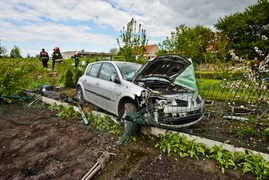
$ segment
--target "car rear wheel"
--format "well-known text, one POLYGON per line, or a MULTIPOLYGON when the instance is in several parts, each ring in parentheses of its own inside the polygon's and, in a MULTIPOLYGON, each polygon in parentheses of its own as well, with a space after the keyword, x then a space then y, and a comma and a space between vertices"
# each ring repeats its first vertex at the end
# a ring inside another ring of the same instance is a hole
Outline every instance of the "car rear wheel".
POLYGON ((82 89, 79 85, 77 88, 76 94, 76 98, 80 101, 84 101, 84 99, 82 89))
MULTIPOLYGON (((127 116, 131 116, 135 114, 136 112, 137 114, 137 107, 132 103, 128 103, 130 102, 124 104, 124 112, 126 113, 123 113, 127 116)), ((131 130, 133 134, 137 132, 139 128, 138 129, 138 124, 134 122, 130 121, 124 120, 124 128, 126 131, 127 127, 130 132, 131 130)))

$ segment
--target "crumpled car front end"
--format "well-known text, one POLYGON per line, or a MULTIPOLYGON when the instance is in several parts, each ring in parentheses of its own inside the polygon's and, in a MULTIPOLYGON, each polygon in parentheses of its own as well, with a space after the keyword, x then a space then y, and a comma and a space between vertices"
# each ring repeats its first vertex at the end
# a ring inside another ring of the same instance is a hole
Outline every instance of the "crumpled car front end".
POLYGON ((191 126, 195 124, 200 121, 203 117, 205 112, 205 104, 199 94, 190 90, 186 93, 170 94, 163 95, 156 91, 158 93, 143 93, 148 96, 143 98, 142 104, 146 104, 143 114, 144 118, 147 123, 152 125, 169 129, 178 129, 191 126))
POLYGON ((195 79, 194 72, 191 60, 188 60, 184 57, 178 54, 167 54, 165 55, 161 55, 146 62, 138 71, 135 75, 132 81, 139 86, 143 87, 146 90, 141 93, 141 98, 140 107, 143 107, 143 112, 140 113, 148 124, 149 124, 170 129, 177 129, 190 126, 200 121, 204 115, 205 111, 205 104, 198 92, 195 79), (188 81, 188 85, 194 84, 197 88, 190 88, 194 86, 187 86, 186 83, 182 83, 187 77, 188 81))

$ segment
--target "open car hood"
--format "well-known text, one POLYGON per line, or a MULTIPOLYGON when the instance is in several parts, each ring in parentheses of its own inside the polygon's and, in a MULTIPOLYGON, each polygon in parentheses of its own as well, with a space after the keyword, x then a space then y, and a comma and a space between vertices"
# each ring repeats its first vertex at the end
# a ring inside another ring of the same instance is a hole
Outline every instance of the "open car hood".
POLYGON ((149 60, 139 69, 135 75, 132 80, 132 82, 140 80, 144 78, 151 77, 155 77, 164 78, 170 81, 171 83, 175 81, 175 80, 187 67, 191 65, 191 62, 182 56, 178 54, 167 54, 165 55, 161 55, 149 60))

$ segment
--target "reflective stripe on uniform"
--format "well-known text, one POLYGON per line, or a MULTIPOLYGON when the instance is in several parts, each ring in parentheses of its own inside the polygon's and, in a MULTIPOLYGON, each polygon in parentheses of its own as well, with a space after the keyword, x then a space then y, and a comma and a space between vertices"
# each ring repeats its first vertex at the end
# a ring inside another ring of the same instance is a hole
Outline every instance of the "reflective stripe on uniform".
POLYGON ((49 58, 47 57, 41 57, 41 60, 49 60, 49 58))

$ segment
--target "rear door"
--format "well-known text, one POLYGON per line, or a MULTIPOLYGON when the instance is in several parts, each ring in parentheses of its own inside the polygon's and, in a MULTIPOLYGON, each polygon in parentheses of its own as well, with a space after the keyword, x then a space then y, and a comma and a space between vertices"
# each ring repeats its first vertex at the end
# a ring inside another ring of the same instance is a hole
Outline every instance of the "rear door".
POLYGON ((101 65, 101 63, 96 63, 87 68, 86 77, 86 78, 82 80, 82 81, 84 85, 85 99, 90 102, 94 104, 96 104, 96 100, 98 97, 96 93, 96 91, 99 91, 95 88, 97 88, 96 84, 98 84, 98 78, 99 72, 101 65))

